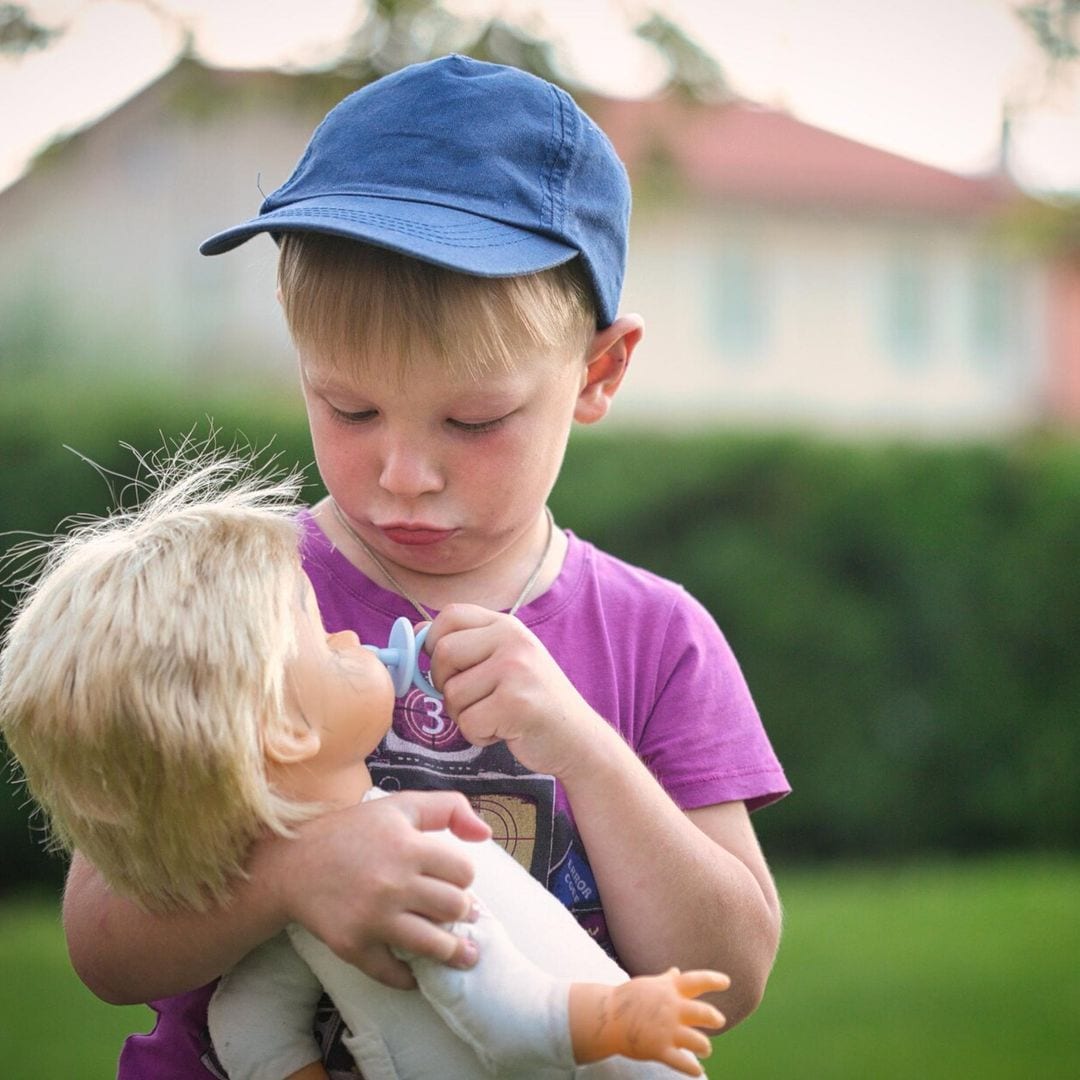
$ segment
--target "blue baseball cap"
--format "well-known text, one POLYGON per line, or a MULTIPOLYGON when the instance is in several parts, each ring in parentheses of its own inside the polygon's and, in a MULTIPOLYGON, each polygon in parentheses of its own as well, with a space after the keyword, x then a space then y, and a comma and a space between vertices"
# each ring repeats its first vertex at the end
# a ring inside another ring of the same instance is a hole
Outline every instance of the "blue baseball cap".
POLYGON ((329 112, 314 133, 292 176, 262 203, 258 216, 210 237, 199 248, 204 255, 223 254, 259 233, 321 232, 359 240, 464 273, 492 277, 516 276, 552 268, 579 255, 594 289, 599 327, 610 325, 616 317, 624 273, 631 194, 625 170, 606 136, 564 90, 519 69, 452 55, 401 69, 347 96, 329 112))

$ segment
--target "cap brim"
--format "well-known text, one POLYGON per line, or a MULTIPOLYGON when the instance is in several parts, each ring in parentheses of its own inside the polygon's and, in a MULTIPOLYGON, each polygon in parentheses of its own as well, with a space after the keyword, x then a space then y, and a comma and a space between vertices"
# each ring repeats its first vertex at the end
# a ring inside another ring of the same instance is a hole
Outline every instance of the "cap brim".
POLYGON ((201 244, 199 250, 204 256, 225 253, 260 233, 317 232, 359 240, 458 271, 481 276, 501 277, 532 273, 563 264, 579 254, 576 249, 544 235, 478 215, 429 203, 368 196, 326 196, 297 201, 215 234, 201 244))

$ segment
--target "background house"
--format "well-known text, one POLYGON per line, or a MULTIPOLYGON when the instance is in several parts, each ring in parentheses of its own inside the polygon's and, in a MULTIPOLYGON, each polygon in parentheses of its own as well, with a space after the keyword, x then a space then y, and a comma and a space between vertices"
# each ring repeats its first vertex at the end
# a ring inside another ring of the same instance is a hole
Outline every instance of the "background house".
MULTIPOLYGON (((949 174, 800 123, 787 115, 741 103, 693 105, 669 99, 647 102, 600 100, 586 103, 628 164, 637 189, 625 307, 645 314, 650 329, 614 414, 615 420, 686 425, 739 422, 938 434, 1009 430, 1053 420, 1080 420, 1080 289, 1075 278, 1004 243, 998 221, 1022 197, 1003 174, 977 178, 949 174)), ((287 178, 315 123, 351 87, 333 78, 213 70, 186 60, 126 104, 46 154, 26 176, 0 195, 0 370, 40 364, 125 367, 220 379, 256 373, 268 386, 292 380, 291 350, 273 298, 274 247, 264 236, 224 257, 204 259, 195 250, 204 237, 255 212, 263 196, 287 178)))
POLYGON ((647 311, 654 350, 662 350, 661 362, 640 364, 621 408, 666 408, 683 416, 739 418, 757 422, 796 421, 815 425, 953 432, 1008 428, 1045 420, 1064 404, 1048 393, 1054 378, 1080 363, 1080 336, 1066 334, 1064 297, 1053 289, 1056 270, 1014 249, 1002 219, 1022 198, 1004 174, 962 178, 800 123, 783 113, 737 104, 710 108, 666 102, 602 102, 595 113, 633 170, 671 177, 663 196, 639 200, 627 300, 647 311))
POLYGON ((200 257, 196 247, 208 234, 258 211, 261 187, 269 192, 288 176, 313 126, 328 107, 321 80, 311 80, 309 94, 287 76, 271 73, 229 73, 185 61, 100 121, 46 152, 26 175, 0 195, 0 363, 130 367, 206 377, 225 377, 254 367, 272 381, 290 377, 289 345, 275 308, 273 242, 261 236, 228 260, 200 257))

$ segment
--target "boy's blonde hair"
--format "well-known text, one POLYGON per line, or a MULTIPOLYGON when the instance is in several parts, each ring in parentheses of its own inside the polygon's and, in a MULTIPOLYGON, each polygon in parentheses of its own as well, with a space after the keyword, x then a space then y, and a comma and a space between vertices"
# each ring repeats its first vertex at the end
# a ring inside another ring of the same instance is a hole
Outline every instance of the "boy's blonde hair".
POLYGON ((113 889, 151 909, 196 908, 226 899, 235 875, 241 875, 251 844, 265 829, 282 834, 320 809, 290 801, 275 792, 265 773, 263 735, 285 721, 284 668, 295 649, 294 615, 302 584, 294 519, 297 478, 270 483, 238 460, 204 461, 179 473, 175 462, 143 508, 86 523, 50 543, 40 580, 22 597, 0 656, 0 727, 23 770, 30 792, 50 819, 52 845, 85 853, 113 889))
POLYGON ((392 363, 405 375, 417 361, 434 361, 451 374, 477 378, 516 367, 524 353, 561 353, 571 360, 581 360, 596 329, 596 311, 589 282, 578 260, 533 274, 510 277, 477 277, 357 241, 326 234, 297 232, 282 236, 277 278, 287 323, 296 346, 315 349, 320 360, 342 367, 392 363))

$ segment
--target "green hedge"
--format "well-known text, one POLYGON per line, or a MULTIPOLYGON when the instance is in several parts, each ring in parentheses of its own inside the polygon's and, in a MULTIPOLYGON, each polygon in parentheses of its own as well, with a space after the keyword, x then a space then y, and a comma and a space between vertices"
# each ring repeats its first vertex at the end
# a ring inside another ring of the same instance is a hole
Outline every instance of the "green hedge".
POLYGON ((792 438, 637 437, 581 439, 559 482, 557 511, 606 548, 685 583, 712 611, 735 648, 797 794, 756 819, 770 852, 788 855, 891 854, 931 849, 1074 848, 1080 840, 1080 665, 1075 661, 1080 617, 1080 443, 1034 439, 1011 445, 852 445, 792 438))
MULTIPOLYGON (((1080 444, 1036 437, 1000 445, 855 444, 786 436, 664 435, 596 430, 576 434, 552 502, 559 521, 617 554, 682 582, 710 608, 733 644, 797 794, 757 817, 758 828, 772 856, 893 855, 931 850, 1076 849, 1080 840, 1080 669, 1074 657, 1080 620, 1080 444)), ((41 384, 10 387, 0 404, 0 530, 49 531, 68 513, 102 511, 110 502, 109 487, 100 474, 64 448, 65 444, 109 470, 130 475, 133 460, 120 441, 146 451, 212 420, 229 442, 237 432, 256 445, 272 444, 287 464, 311 462, 311 450, 300 406, 292 400, 270 402, 167 388, 41 384)), ((2 882, 60 871, 37 853, 17 791, 0 798, 0 840, 6 853, 2 882)))

